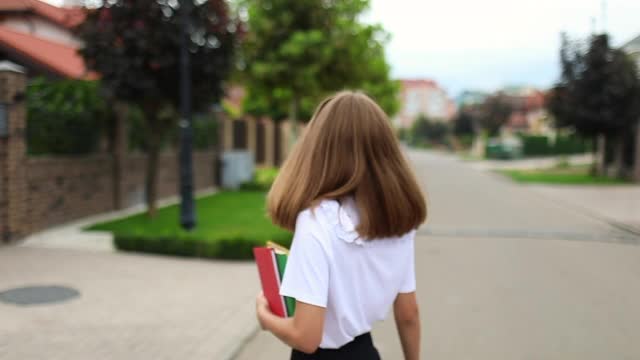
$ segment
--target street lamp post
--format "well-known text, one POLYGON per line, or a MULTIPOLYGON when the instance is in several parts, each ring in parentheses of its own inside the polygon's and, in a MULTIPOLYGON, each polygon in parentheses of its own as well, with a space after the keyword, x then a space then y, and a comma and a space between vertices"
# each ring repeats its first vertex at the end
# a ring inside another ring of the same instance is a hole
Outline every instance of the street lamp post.
POLYGON ((190 230, 194 228, 196 224, 196 218, 193 195, 193 175, 192 152, 192 143, 193 135, 191 113, 191 72, 189 50, 188 45, 190 41, 189 28, 189 12, 191 8, 191 0, 181 0, 181 22, 182 28, 180 62, 180 94, 181 118, 179 123, 181 136, 180 147, 180 192, 181 196, 180 221, 181 226, 186 230, 190 230))

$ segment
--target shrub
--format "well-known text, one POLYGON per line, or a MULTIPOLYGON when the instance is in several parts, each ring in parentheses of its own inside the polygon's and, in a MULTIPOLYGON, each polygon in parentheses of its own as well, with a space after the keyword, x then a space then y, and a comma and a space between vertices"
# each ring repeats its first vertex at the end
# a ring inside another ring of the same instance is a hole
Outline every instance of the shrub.
POLYGON ((95 81, 69 80, 48 80, 41 77, 31 81, 26 91, 27 121, 27 146, 29 154, 86 154, 96 151, 107 120, 111 114, 99 93, 99 83, 95 81))
MULTIPOLYGON (((188 236, 162 236, 140 235, 114 234, 114 241, 116 248, 123 251, 138 252, 185 257, 191 257, 213 259, 244 260, 248 260, 253 258, 252 248, 258 246, 264 246, 266 240, 262 239, 249 238, 241 235, 217 239, 205 239, 195 238, 188 236)), ((292 236, 288 235, 283 235, 272 240, 286 247, 291 247, 292 236)))
POLYGON ((241 184, 240 189, 248 191, 267 191, 270 189, 278 174, 278 168, 272 167, 266 167, 257 169, 251 181, 241 184))
POLYGON ((563 136, 558 136, 554 144, 554 153, 559 154, 571 154, 584 153, 589 151, 590 149, 589 143, 583 139, 575 135, 567 135, 563 136))
POLYGON ((525 156, 565 155, 584 153, 589 151, 590 149, 588 142, 581 138, 575 135, 558 135, 553 143, 547 136, 521 134, 520 136, 523 144, 523 152, 525 156))
POLYGON ((183 230, 179 224, 179 204, 160 208, 154 218, 149 218, 143 213, 136 214, 123 218, 90 226, 88 230, 108 231, 113 233, 116 247, 120 250, 189 257, 232 259, 252 259, 252 247, 264 245, 269 239, 288 247, 291 243, 292 236, 290 232, 273 225, 266 215, 264 192, 231 191, 219 193, 196 199, 197 212, 200 220, 196 228, 190 231, 183 230))
POLYGON ((552 148, 549 141, 548 137, 544 136, 536 135, 521 135, 522 142, 523 148, 523 154, 526 156, 541 156, 548 155, 552 153, 552 148))
POLYGON ((447 145, 447 138, 450 132, 449 126, 443 121, 432 120, 423 115, 419 115, 413 124, 411 131, 411 144, 415 146, 427 146, 432 144, 447 145))

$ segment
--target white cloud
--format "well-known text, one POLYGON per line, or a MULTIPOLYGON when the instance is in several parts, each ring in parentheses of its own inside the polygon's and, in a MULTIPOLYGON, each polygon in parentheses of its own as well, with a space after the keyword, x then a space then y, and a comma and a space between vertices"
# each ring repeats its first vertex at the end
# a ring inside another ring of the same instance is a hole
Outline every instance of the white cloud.
MULTIPOLYGON (((548 86, 556 79, 558 71, 558 51, 560 43, 559 33, 566 30, 571 36, 584 37, 591 33, 594 18, 597 31, 602 29, 602 0, 484 0, 480 1, 464 0, 435 1, 405 0, 371 0, 371 12, 364 18, 368 21, 381 23, 393 37, 386 50, 396 77, 433 77, 454 92, 467 87, 492 89, 507 84, 531 84, 539 86, 548 86)), ((606 8, 606 28, 611 35, 613 45, 620 45, 639 33, 640 1, 622 0, 608 0, 606 8)))
MULTIPOLYGON (((555 80, 559 71, 558 58, 561 30, 575 37, 585 37, 592 32, 594 19, 598 32, 603 28, 601 0, 371 0, 371 11, 364 17, 366 21, 381 23, 393 37, 386 50, 395 77, 429 77, 438 80, 453 93, 465 88, 493 89, 508 84, 529 84, 543 87, 548 86, 555 80)), ((606 8, 606 27, 612 38, 613 45, 619 46, 640 33, 640 0, 608 0, 606 8)), ((46 0, 59 5, 63 0, 46 0)))

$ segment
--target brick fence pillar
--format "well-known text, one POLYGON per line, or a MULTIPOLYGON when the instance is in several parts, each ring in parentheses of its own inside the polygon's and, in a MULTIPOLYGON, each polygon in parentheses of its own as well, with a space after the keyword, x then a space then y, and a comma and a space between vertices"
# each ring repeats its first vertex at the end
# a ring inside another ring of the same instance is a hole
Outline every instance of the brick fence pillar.
POLYGON ((222 151, 228 151, 233 150, 233 122, 234 120, 224 115, 221 122, 223 124, 221 129, 222 139, 222 151))
POLYGON ((6 122, 0 138, 0 241, 6 242, 20 238, 29 232, 28 205, 28 190, 26 178, 26 116, 25 103, 26 77, 22 68, 12 63, 4 61, 0 63, 0 114, 6 122))
POLYGON ((264 149, 265 153, 264 160, 265 165, 270 166, 276 166, 274 138, 275 138, 275 123, 272 119, 268 118, 263 118, 264 126, 264 139, 265 144, 264 149))
POLYGON ((245 117, 246 125, 247 147, 248 151, 253 155, 254 161, 257 157, 257 119, 249 116, 245 117))

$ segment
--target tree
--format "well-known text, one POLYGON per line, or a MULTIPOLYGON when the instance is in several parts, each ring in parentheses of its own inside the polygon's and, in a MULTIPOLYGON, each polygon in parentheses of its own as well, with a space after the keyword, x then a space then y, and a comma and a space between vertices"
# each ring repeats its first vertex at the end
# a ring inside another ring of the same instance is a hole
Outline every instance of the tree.
POLYGON ((471 135, 475 134, 475 126, 476 120, 473 115, 472 111, 468 109, 463 107, 459 112, 454 119, 454 125, 453 132, 457 135, 471 135))
MULTIPOLYGON (((91 11, 86 20, 79 28, 79 34, 85 45, 81 52, 89 68, 101 74, 101 83, 106 94, 110 98, 137 105, 143 113, 147 156, 147 169, 145 186, 149 216, 153 216, 156 210, 158 157, 163 141, 176 127, 175 111, 179 98, 179 53, 182 30, 179 14, 181 10, 179 2, 168 0, 110 0, 101 7, 91 11)), ((230 15, 225 0, 197 1, 193 0, 189 15, 189 24, 193 106, 201 109, 217 101, 223 94, 222 82, 230 69, 236 31, 239 25, 230 15)))
POLYGON ((420 114, 413 123, 411 131, 412 131, 412 142, 417 143, 425 143, 425 142, 443 145, 446 145, 446 139, 449 134, 449 128, 445 122, 431 119, 423 114, 420 114))
POLYGON ((26 92, 27 117, 28 115, 26 134, 29 154, 86 154, 98 150, 100 136, 107 131, 106 122, 110 115, 109 110, 99 93, 99 83, 95 81, 71 80, 50 80, 43 78, 36 78, 31 80, 26 92))
POLYGON ((498 93, 488 97, 480 106, 479 113, 479 120, 480 126, 488 132, 490 136, 497 136, 502 126, 506 124, 513 111, 513 107, 506 96, 500 93, 498 93))
POLYGON ((319 99, 328 93, 345 88, 361 88, 381 104, 389 114, 397 110, 397 98, 398 84, 390 79, 389 68, 384 55, 384 46, 387 36, 380 26, 360 23, 359 18, 369 5, 369 0, 343 0, 335 1, 313 0, 244 0, 241 5, 248 15, 248 32, 243 45, 244 62, 247 67, 245 81, 248 91, 246 111, 258 115, 269 115, 276 119, 289 118, 293 123, 301 116, 308 117, 319 99))
MULTIPOLYGON (((635 64, 622 50, 610 48, 607 34, 600 34, 591 36, 586 51, 580 43, 572 42, 564 35, 560 52, 561 58, 562 74, 560 79, 553 88, 547 100, 547 107, 554 116, 556 127, 573 129, 581 135, 595 140, 599 135, 613 142, 618 175, 622 174, 623 136, 635 123, 640 115, 640 82, 635 64)), ((603 144, 594 147, 603 152, 603 144)))

